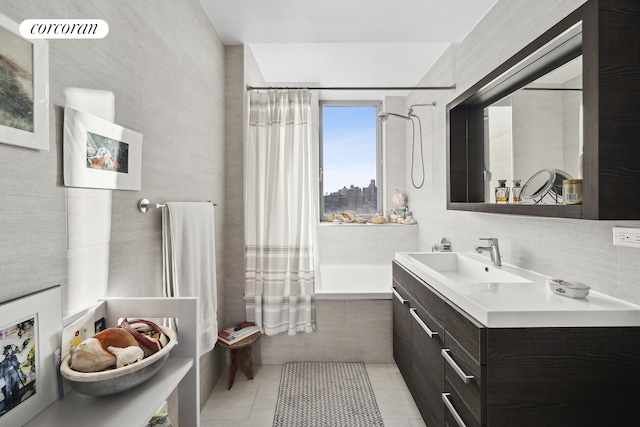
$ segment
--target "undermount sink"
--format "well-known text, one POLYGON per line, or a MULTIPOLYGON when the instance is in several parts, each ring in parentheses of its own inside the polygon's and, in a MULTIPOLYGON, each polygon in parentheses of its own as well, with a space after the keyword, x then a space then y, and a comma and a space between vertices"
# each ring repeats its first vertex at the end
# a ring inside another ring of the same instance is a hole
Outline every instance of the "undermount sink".
POLYGON ((465 254, 453 252, 434 252, 432 253, 406 253, 402 254, 413 264, 433 279, 443 281, 448 285, 467 284, 510 283, 531 283, 532 281, 518 275, 509 272, 500 267, 496 267, 486 263, 479 259, 474 259, 471 254, 465 254))

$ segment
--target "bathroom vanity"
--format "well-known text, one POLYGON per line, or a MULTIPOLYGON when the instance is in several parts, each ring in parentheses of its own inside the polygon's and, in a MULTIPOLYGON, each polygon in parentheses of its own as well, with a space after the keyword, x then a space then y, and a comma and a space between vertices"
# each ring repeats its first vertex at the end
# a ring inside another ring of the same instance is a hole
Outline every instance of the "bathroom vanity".
POLYGON ((547 289, 544 276, 508 265, 494 267, 486 258, 475 254, 439 253, 397 253, 393 266, 393 354, 397 364, 425 421, 428 426, 581 426, 638 425, 640 417, 636 407, 640 399, 640 307, 593 291, 585 299, 575 299, 553 294, 547 289))

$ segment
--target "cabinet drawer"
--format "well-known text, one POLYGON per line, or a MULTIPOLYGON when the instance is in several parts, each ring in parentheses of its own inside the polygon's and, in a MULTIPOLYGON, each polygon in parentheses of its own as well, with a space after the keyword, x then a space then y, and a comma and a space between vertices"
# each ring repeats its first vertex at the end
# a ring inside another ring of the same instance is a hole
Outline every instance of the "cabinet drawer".
MULTIPOLYGON (((446 327, 447 335, 455 339, 458 345, 472 357, 475 362, 482 365, 486 364, 486 353, 485 349, 486 341, 486 328, 482 325, 474 321, 463 312, 448 303, 445 303, 445 319, 444 323, 446 327)), ((445 337, 445 347, 449 346, 445 337)))
POLYGON ((445 314, 445 303, 441 296, 433 291, 420 280, 416 279, 409 283, 409 291, 416 303, 426 310, 440 325, 446 325, 445 314))
POLYGON ((407 382, 411 377, 411 333, 412 321, 409 309, 409 298, 407 292, 394 281, 393 292, 393 356, 399 369, 407 382))
POLYGON ((430 311, 418 303, 416 299, 412 297, 411 303, 412 305, 411 310, 414 323, 414 328, 420 328, 428 335, 433 335, 433 338, 437 338, 440 348, 444 342, 444 334, 445 330, 441 323, 434 317, 430 311))
POLYGON ((398 299, 402 303, 406 303, 403 301, 408 301, 410 295, 407 289, 407 286, 403 284, 395 277, 393 277, 392 284, 392 288, 393 298, 398 299))
MULTIPOLYGON (((427 340, 436 345, 440 349, 442 348, 444 341, 444 328, 423 308, 412 300, 413 305, 410 310, 413 325, 412 330, 420 332, 419 336, 424 340, 427 340)), ((416 339, 417 334, 413 333, 414 339, 416 339)))
POLYGON ((481 425, 471 414, 460 397, 455 392, 453 393, 446 392, 441 395, 444 407, 444 418, 446 427, 458 427, 462 426, 469 427, 480 427, 481 425))
POLYGON ((485 367, 477 363, 447 332, 445 336, 446 345, 442 352, 444 363, 445 391, 454 394, 463 402, 468 411, 478 423, 484 422, 486 417, 482 395, 485 385, 484 381, 485 377, 485 367))
POLYGON ((419 307, 414 307, 412 323, 412 376, 413 385, 410 390, 427 426, 443 426, 444 415, 442 402, 439 396, 444 386, 443 378, 444 361, 441 356, 442 342, 441 334, 427 333, 421 323, 430 331, 438 329, 435 320, 419 307))
POLYGON ((426 310, 440 325, 444 325, 445 317, 445 303, 442 296, 441 296, 426 285, 424 281, 414 275, 399 264, 393 262, 393 276, 400 286, 404 287, 419 306, 426 310))
POLYGON ((406 289, 407 285, 406 283, 408 278, 411 277, 411 273, 406 270, 403 266, 399 264, 394 260, 392 263, 392 276, 394 281, 398 283, 398 285, 406 289))

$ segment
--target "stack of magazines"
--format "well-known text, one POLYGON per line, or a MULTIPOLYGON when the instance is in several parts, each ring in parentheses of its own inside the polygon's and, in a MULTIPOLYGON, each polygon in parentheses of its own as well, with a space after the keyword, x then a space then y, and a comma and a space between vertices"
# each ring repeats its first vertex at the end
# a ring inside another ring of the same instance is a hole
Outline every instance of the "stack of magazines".
POLYGON ((225 329, 219 332, 218 336, 219 340, 225 343, 230 345, 236 343, 241 340, 260 331, 260 328, 253 322, 244 321, 238 324, 225 329))

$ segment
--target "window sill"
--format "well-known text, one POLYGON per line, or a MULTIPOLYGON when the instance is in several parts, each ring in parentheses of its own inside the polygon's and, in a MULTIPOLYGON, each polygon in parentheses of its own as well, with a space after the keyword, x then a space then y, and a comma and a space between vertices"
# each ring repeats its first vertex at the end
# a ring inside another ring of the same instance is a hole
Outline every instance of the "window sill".
POLYGON ((318 224, 323 227, 337 227, 335 226, 352 227, 356 226, 359 227, 365 226, 378 227, 398 227, 417 226, 417 223, 411 224, 404 224, 394 223, 388 222, 383 224, 365 223, 362 224, 360 223, 332 222, 322 221, 318 224))

